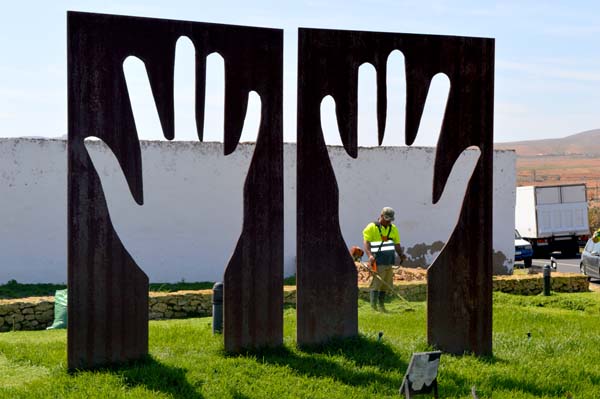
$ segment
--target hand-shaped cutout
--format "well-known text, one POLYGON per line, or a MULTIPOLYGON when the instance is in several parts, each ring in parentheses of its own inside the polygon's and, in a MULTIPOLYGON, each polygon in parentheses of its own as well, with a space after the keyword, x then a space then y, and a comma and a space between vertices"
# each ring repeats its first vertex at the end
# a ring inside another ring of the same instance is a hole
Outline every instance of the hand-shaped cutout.
MULTIPOLYGON (((339 189, 339 216, 342 233, 348 246, 362 244, 362 229, 367 223, 376 219, 382 206, 393 206, 396 210, 396 223, 400 232, 402 246, 409 257, 408 263, 428 261, 418 266, 428 267, 440 252, 426 247, 434 242, 446 242, 452 233, 458 220, 467 186, 479 158, 479 151, 476 147, 463 151, 453 167, 440 200, 434 203, 432 197, 433 173, 435 152, 428 148, 391 148, 387 151, 375 151, 371 148, 359 147, 357 161, 349 160, 345 148, 340 147, 329 147, 329 153, 339 189), (425 248, 426 254, 417 253, 425 248), (414 251, 410 250, 413 245, 417 245, 414 251)), ((396 92, 405 93, 405 86, 394 83, 405 81, 403 56, 401 68, 390 67, 395 51, 388 58, 388 68, 387 83, 390 95, 388 100, 399 98, 402 103, 397 105, 394 101, 388 101, 388 120, 399 113, 403 115, 405 96, 396 96, 396 92)), ((438 137, 441 129, 445 107, 435 107, 429 94, 426 102, 417 137, 417 143, 428 127, 437 126, 432 130, 438 137)), ((359 83, 358 145, 377 143, 377 129, 375 124, 367 131, 361 117, 371 111, 360 103, 365 100, 359 83)), ((445 106, 449 90, 449 81, 445 75, 437 74, 432 80, 429 93, 443 93, 445 106)), ((404 137, 404 124, 387 124, 383 144, 399 142, 398 137, 404 137)), ((335 121, 335 103, 330 95, 323 99, 321 106, 321 121, 335 121)), ((325 138, 338 138, 336 144, 342 144, 336 123, 322 123, 325 138)), ((363 67, 359 79, 363 78, 363 67)))
MULTIPOLYGON (((417 136, 432 77, 440 73, 446 74, 452 84, 437 146, 434 164, 432 201, 426 200, 426 204, 439 202, 450 183, 448 179, 463 151, 475 145, 480 151, 479 159, 467 186, 458 221, 443 250, 428 270, 428 343, 453 353, 473 352, 478 355, 491 354, 492 174, 493 136, 493 69, 494 43, 492 39, 377 32, 300 29, 299 34, 298 165, 298 193, 311 191, 320 195, 298 195, 298 342, 302 344, 320 343, 332 338, 358 334, 355 301, 356 270, 341 234, 339 215, 339 177, 333 169, 324 140, 319 108, 324 97, 331 95, 336 103, 336 117, 345 151, 353 158, 358 157, 357 104, 358 68, 366 62, 372 64, 377 72, 377 142, 383 144, 387 109, 387 60, 392 51, 401 50, 406 60, 406 143, 412 145, 417 136), (314 296, 326 291, 331 292, 332 304, 324 304, 314 296), (319 280, 310 277, 319 273, 319 280)), ((353 187, 353 191, 373 189, 368 184, 375 181, 376 175, 368 175, 353 187)), ((372 215, 382 205, 379 198, 373 198, 368 213, 372 215)), ((377 175, 389 172, 393 166, 383 165, 376 170, 377 175)))
MULTIPOLYGON (((112 223, 125 247, 136 262, 149 276, 150 281, 164 282, 185 280, 192 281, 222 280, 223 271, 231 256, 242 230, 243 212, 243 193, 244 183, 254 150, 253 146, 239 144, 233 153, 224 156, 223 144, 215 142, 180 143, 142 142, 143 203, 139 204, 134 200, 115 156, 102 141, 88 139, 84 144, 101 179, 112 223)), ((136 126, 144 126, 151 131, 161 131, 158 117, 143 119, 146 113, 141 108, 140 100, 152 98, 149 86, 130 85, 132 74, 145 69, 141 60, 129 56, 123 65, 133 109, 136 126)), ((258 129, 257 120, 253 118, 254 125, 250 126, 247 117, 240 141, 255 141, 258 129)), ((252 91, 249 95, 249 114, 260 114, 260 97, 252 91)), ((176 66, 179 60, 180 38, 178 42, 176 66)), ((210 62, 206 75, 211 77, 210 62)), ((176 138, 181 134, 177 126, 176 138)))

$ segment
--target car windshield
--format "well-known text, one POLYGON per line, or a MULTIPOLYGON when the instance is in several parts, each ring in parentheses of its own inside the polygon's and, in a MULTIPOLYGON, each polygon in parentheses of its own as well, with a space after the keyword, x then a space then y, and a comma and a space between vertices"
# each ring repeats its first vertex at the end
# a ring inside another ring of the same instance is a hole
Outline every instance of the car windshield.
POLYGON ((515 230, 515 239, 520 239, 521 237, 521 236, 518 231, 519 230, 515 230))

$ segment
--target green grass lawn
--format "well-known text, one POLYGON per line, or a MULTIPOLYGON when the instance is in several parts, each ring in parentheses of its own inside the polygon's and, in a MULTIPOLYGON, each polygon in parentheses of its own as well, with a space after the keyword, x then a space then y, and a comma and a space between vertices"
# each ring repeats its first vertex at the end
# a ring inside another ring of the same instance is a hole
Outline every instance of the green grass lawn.
MULTIPOLYGON (((390 313, 372 313, 367 303, 361 301, 359 311, 360 337, 334 343, 311 350, 301 351, 295 348, 295 309, 285 310, 285 344, 284 348, 231 357, 223 353, 222 338, 211 334, 211 318, 150 322, 150 360, 117 369, 67 374, 66 369, 66 331, 13 332, 0 334, 0 398, 321 398, 373 398, 398 397, 398 390, 412 352, 427 350, 425 302, 414 303, 415 312, 404 312, 398 300, 389 304, 390 313), (376 340, 379 330, 384 332, 382 342, 376 340)), ((439 372, 440 398, 469 398, 471 386, 475 385, 480 398, 568 398, 600 398, 600 293, 562 294, 526 297, 494 292, 494 356, 489 358, 442 355, 439 372)))

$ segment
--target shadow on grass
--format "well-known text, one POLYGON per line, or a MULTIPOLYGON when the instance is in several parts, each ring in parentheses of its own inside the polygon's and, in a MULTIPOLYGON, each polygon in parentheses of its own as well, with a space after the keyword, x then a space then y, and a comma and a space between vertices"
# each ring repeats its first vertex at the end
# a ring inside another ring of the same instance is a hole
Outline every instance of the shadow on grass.
POLYGON ((359 336, 352 338, 333 340, 326 344, 316 346, 304 347, 298 353, 284 347, 245 352, 240 356, 254 356, 264 363, 288 367, 300 374, 311 377, 329 377, 344 384, 351 386, 360 386, 371 385, 384 386, 394 391, 398 390, 408 364, 385 343, 359 336), (340 356, 355 364, 346 366, 337 361, 326 357, 323 355, 335 357, 340 356), (360 368, 367 366, 377 370, 361 370, 360 368))
MULTIPOLYGON (((444 374, 444 381, 452 381, 456 386, 461 387, 459 390, 453 391, 444 390, 444 384, 440 383, 440 393, 449 397, 459 397, 468 396, 470 392, 470 388, 473 384, 477 387, 477 391, 480 397, 492 397, 492 391, 497 391, 501 389, 514 394, 519 392, 531 395, 534 397, 549 397, 564 396, 568 390, 557 383, 546 387, 534 382, 536 381, 502 376, 494 375, 493 380, 481 386, 476 381, 475 383, 470 379, 456 373, 447 370, 444 374), (490 383, 494 385, 490 389, 489 385, 490 383)), ((535 379, 534 375, 528 378, 535 379)))
MULTIPOLYGON (((568 389, 562 387, 560 382, 556 382, 548 386, 544 386, 536 382, 535 375, 531 374, 520 376, 519 375, 509 376, 495 373, 490 379, 484 377, 485 385, 472 381, 474 379, 447 369, 441 372, 443 381, 440 384, 440 396, 455 397, 466 397, 471 395, 471 388, 474 384, 480 397, 492 397, 492 391, 496 391, 500 389, 513 393, 520 392, 529 394, 535 397, 547 397, 564 396, 568 389), (455 385, 457 389, 443 389, 449 385, 455 385)), ((510 363, 505 360, 492 355, 482 357, 475 359, 482 365, 488 365, 505 364, 510 363)), ((465 369, 465 375, 473 372, 465 369)), ((444 356, 453 356, 447 354, 444 356)), ((454 356, 459 358, 462 356, 454 356)))
POLYGON ((250 397, 243 394, 237 391, 233 391, 229 393, 233 396, 230 397, 233 399, 250 399, 250 397))
POLYGON ((130 387, 143 386, 150 390, 167 394, 174 398, 181 398, 200 399, 204 397, 197 392, 195 387, 187 381, 186 374, 186 369, 163 364, 150 356, 149 355, 146 359, 130 363, 122 367, 109 370, 115 374, 122 376, 126 385, 130 387))
MULTIPOLYGON (((490 355, 486 356, 481 356, 476 358, 476 360, 480 363, 488 365, 505 364, 509 363, 508 362, 507 360, 501 358, 494 355, 490 355)), ((463 357, 454 355, 446 354, 446 356, 454 356, 458 358, 463 357)), ((467 356, 469 355, 464 355, 467 356)), ((473 356, 475 355, 470 355, 473 356)))

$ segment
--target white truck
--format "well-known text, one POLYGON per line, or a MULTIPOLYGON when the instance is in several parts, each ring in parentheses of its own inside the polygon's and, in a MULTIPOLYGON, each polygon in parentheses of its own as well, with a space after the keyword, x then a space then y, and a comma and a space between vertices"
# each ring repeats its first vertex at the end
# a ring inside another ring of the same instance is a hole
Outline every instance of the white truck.
POLYGON ((515 227, 523 238, 531 243, 535 257, 547 257, 551 252, 560 251, 563 255, 572 256, 579 254, 579 246, 585 244, 589 237, 588 207, 585 184, 573 184, 569 185, 541 186, 527 186, 517 187, 515 213, 515 227))

